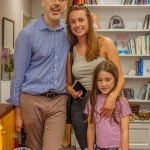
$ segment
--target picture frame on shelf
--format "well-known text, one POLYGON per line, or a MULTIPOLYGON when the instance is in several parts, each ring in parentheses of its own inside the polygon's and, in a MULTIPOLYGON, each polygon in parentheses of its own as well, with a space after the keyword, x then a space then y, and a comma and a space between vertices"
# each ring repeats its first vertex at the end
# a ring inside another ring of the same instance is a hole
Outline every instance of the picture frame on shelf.
POLYGON ((5 48, 3 47, 8 47, 8 45, 12 46, 14 49, 14 30, 15 22, 12 20, 5 17, 3 17, 2 20, 2 47, 5 48))
POLYGON ((122 90, 122 96, 127 98, 130 99, 134 99, 134 90, 130 88, 126 88, 122 90))

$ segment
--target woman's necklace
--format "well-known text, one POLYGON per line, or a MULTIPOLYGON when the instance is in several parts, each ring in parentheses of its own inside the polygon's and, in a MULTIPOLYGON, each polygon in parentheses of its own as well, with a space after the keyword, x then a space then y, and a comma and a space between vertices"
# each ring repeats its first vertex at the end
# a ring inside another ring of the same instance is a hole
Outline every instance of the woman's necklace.
POLYGON ((87 45, 80 45, 78 42, 77 44, 77 48, 80 50, 86 50, 87 49, 87 45))

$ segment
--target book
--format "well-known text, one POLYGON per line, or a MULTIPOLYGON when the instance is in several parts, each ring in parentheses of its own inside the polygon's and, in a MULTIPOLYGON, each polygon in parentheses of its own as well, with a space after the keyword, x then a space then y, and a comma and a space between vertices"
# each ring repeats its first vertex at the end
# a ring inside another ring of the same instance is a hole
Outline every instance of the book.
POLYGON ((87 91, 84 86, 83 86, 79 80, 76 80, 72 87, 76 92, 80 91, 81 90, 83 94, 82 94, 80 98, 83 99, 85 96, 87 92, 87 91))
POLYGON ((142 88, 139 99, 141 100, 145 100, 146 93, 147 89, 147 85, 144 85, 142 88))
POLYGON ((128 39, 128 35, 126 34, 118 34, 116 35, 117 49, 120 50, 128 50, 128 43, 127 45, 128 39))
POLYGON ((147 83, 147 88, 145 98, 145 100, 149 100, 150 96, 149 98, 150 88, 150 83, 147 83))
POLYGON ((136 4, 135 3, 135 0, 132 0, 132 5, 136 4))
POLYGON ((143 27, 144 31, 146 28, 147 30, 149 26, 149 22, 150 16, 149 18, 150 15, 146 15, 144 21, 143 27))
POLYGON ((126 0, 122 0, 121 3, 121 5, 124 5, 125 1, 126 0))
POLYGON ((147 54, 150 54, 150 34, 147 34, 146 37, 146 46, 147 54))
POLYGON ((136 54, 135 44, 135 40, 133 39, 128 40, 130 41, 131 47, 131 54, 134 55, 136 54))
POLYGON ((150 76, 150 60, 143 60, 143 76, 150 76))

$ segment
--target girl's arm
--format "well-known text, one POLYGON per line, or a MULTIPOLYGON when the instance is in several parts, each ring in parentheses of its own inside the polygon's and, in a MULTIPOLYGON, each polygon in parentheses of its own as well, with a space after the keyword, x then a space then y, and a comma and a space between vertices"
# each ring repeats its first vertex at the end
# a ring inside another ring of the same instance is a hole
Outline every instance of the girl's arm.
POLYGON ((107 98, 105 103, 102 109, 101 114, 102 117, 106 117, 106 118, 110 116, 111 116, 112 113, 115 107, 116 99, 120 94, 123 88, 125 81, 125 79, 124 79, 121 67, 120 60, 117 50, 116 46, 115 46, 113 41, 112 40, 108 38, 104 38, 104 42, 101 48, 101 55, 104 56, 107 60, 111 61, 117 66, 119 73, 119 78, 118 83, 114 90, 111 92, 107 98))
POLYGON ((129 116, 124 116, 126 117, 122 117, 121 120, 121 150, 129 150, 129 116))
POLYGON ((88 146, 88 150, 93 150, 94 149, 95 135, 95 123, 90 123, 91 116, 89 114, 88 119, 88 123, 87 136, 88 146))

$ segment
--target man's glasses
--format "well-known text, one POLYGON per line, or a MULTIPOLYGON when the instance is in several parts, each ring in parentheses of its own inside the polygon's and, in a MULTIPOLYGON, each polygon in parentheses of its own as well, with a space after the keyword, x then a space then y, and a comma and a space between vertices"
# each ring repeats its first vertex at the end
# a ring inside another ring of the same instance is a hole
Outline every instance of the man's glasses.
MULTIPOLYGON (((68 0, 57 0, 60 2, 58 3, 63 3, 67 1, 68 0)), ((56 0, 47 0, 51 3, 57 2, 56 1, 56 0)))

